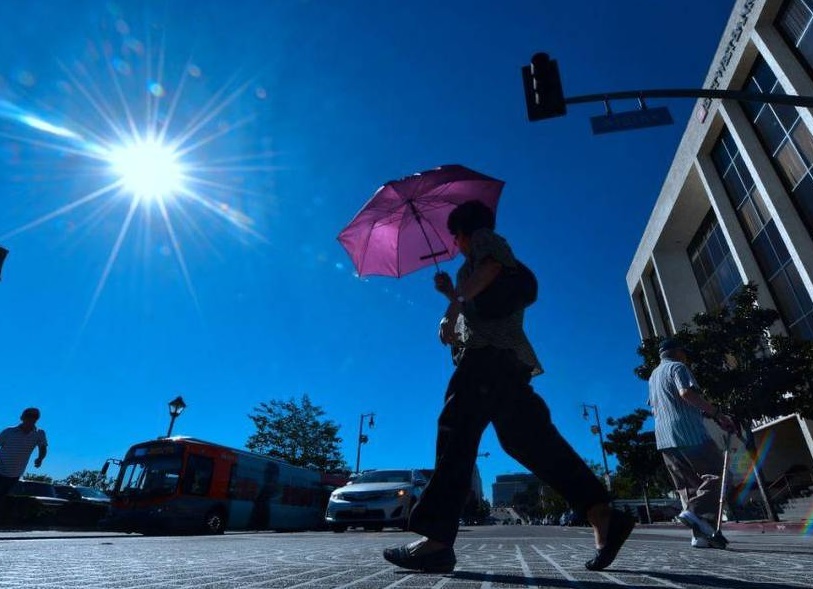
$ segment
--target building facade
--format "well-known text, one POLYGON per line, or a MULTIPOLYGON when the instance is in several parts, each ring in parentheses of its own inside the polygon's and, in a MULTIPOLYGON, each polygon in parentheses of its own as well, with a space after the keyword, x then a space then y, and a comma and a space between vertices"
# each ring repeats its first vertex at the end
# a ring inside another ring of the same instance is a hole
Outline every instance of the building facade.
MULTIPOLYGON (((701 98, 686 129, 627 274, 628 289, 641 337, 670 336, 697 313, 722 308, 743 283, 752 282, 759 286, 759 305, 777 310, 781 317, 774 330, 813 341, 813 111, 804 108, 701 98)), ((813 0, 737 0, 706 78, 703 88, 751 92, 813 96, 813 0)), ((754 432, 767 451, 763 468, 767 481, 779 480, 790 468, 813 468, 813 423, 798 416, 789 416, 760 425, 754 432)))
POLYGON ((510 474, 498 475, 495 481, 492 485, 492 504, 496 507, 507 507, 513 505, 515 496, 519 494, 526 494, 531 488, 537 496, 539 494, 541 486, 541 482, 535 475, 528 473, 510 474))

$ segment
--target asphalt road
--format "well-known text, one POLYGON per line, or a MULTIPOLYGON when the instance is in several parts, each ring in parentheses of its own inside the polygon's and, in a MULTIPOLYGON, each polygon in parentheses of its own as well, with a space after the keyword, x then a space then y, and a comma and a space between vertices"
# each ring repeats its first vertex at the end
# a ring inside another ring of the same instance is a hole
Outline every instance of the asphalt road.
POLYGON ((689 546, 687 530, 677 527, 637 528, 611 568, 600 573, 586 571, 582 564, 592 553, 592 534, 588 528, 520 526, 488 526, 462 529, 455 546, 459 562, 453 575, 419 575, 390 566, 381 557, 381 549, 414 539, 414 535, 398 531, 370 532, 245 533, 228 534, 224 536, 144 537, 135 535, 47 533, 0 534, 0 588, 250 588, 391 588, 494 588, 523 587, 605 589, 619 587, 650 587, 660 589, 706 588, 777 589, 813 586, 813 538, 790 533, 781 534, 729 531, 729 550, 694 549, 689 546))

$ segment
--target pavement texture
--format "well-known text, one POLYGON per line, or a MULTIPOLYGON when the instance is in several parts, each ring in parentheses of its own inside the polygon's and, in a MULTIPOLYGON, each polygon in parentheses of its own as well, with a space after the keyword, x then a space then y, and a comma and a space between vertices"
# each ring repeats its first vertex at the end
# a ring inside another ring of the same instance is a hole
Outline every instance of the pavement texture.
POLYGON ((446 575, 418 574, 398 569, 382 560, 381 549, 415 539, 412 534, 398 532, 368 533, 354 530, 342 535, 327 532, 226 534, 221 536, 145 537, 134 535, 53 532, 0 538, 0 588, 262 588, 443 588, 447 589, 521 587, 601 589, 620 587, 687 589, 697 588, 778 589, 813 586, 813 538, 790 532, 770 532, 726 529, 731 543, 729 550, 694 549, 689 546, 687 529, 675 526, 644 526, 637 528, 611 568, 603 572, 587 572, 582 565, 592 552, 592 535, 590 529, 525 526, 493 526, 462 529, 456 547, 458 564, 454 573, 446 575))

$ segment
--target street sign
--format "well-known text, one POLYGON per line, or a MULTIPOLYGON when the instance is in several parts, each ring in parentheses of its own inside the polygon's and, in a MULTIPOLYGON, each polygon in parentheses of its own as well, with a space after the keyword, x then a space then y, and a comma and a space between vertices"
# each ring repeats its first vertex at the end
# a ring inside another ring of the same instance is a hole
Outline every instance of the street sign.
POLYGON ((657 107, 655 108, 645 108, 637 110, 591 117, 591 123, 593 134, 601 134, 619 131, 625 131, 642 128, 673 124, 673 119, 667 107, 657 107))

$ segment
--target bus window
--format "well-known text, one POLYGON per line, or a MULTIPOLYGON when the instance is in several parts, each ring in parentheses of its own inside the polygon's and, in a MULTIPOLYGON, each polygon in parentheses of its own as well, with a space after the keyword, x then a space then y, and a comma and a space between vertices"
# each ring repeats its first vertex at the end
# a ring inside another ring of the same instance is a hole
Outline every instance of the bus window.
POLYGON ((208 494, 212 478, 214 462, 212 458, 192 454, 188 456, 182 491, 186 494, 204 496, 208 494))
POLYGON ((141 456, 136 458, 125 460, 121 467, 120 484, 119 492, 128 495, 169 495, 176 491, 180 476, 181 456, 141 456))

